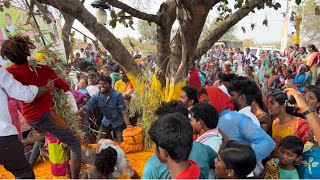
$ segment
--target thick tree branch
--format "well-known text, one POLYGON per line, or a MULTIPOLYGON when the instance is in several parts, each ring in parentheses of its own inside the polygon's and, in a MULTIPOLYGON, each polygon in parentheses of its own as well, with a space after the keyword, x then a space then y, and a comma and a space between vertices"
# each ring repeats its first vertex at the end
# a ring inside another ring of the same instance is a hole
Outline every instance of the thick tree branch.
POLYGON ((157 57, 155 61, 157 66, 156 71, 158 78, 163 86, 164 87, 166 83, 165 77, 166 73, 165 69, 167 69, 170 51, 170 39, 172 27, 173 24, 176 19, 176 5, 174 0, 169 0, 161 4, 160 9, 159 9, 157 14, 159 18, 160 18, 162 22, 161 25, 157 25, 157 37, 156 41, 157 53, 157 57))
POLYGON ((97 19, 82 5, 80 1, 76 0, 38 0, 38 2, 53 6, 53 7, 57 8, 60 12, 67 13, 71 16, 75 17, 78 21, 84 25, 95 37, 99 39, 101 43, 110 53, 113 57, 125 70, 130 72, 135 76, 139 76, 142 72, 141 70, 135 62, 133 58, 129 52, 122 44, 106 27, 101 24, 97 23, 97 19))
MULTIPOLYGON (((44 14, 45 14, 49 17, 53 19, 54 19, 54 17, 52 13, 48 10, 46 6, 42 4, 35 0, 32 1, 34 2, 29 4, 34 4, 39 10, 40 11, 44 14)), ((30 8, 33 10, 33 7, 30 8)))
MULTIPOLYGON (((68 14, 68 13, 63 12, 60 14, 62 14, 65 21, 65 22, 62 29, 62 37, 65 49, 66 57, 67 61, 69 60, 70 56, 71 47, 70 38, 72 27, 75 20, 76 19, 68 14)), ((86 0, 81 0, 81 3, 84 4, 84 1, 86 0)))
POLYGON ((150 14, 143 12, 140 11, 124 3, 117 0, 104 0, 107 2, 111 5, 124 11, 134 17, 135 17, 139 19, 145 20, 149 22, 153 22, 159 25, 161 24, 160 18, 156 15, 150 14))
POLYGON ((65 49, 66 57, 67 61, 69 60, 71 45, 70 40, 70 36, 73 24, 75 20, 75 18, 66 13, 63 12, 62 14, 65 21, 65 22, 62 29, 62 37, 65 49))
POLYGON ((239 9, 228 18, 218 27, 214 30, 203 40, 199 43, 195 52, 192 59, 196 59, 200 57, 208 51, 214 44, 216 42, 232 27, 236 24, 242 19, 246 16, 255 8, 260 4, 263 3, 263 0, 251 0, 242 7, 239 9))

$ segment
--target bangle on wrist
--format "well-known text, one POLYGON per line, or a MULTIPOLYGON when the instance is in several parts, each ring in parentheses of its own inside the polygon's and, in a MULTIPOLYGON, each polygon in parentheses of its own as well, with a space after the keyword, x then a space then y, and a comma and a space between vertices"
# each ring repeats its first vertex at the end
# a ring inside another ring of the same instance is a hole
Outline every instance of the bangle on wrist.
POLYGON ((47 84, 46 86, 48 87, 49 92, 52 92, 54 90, 51 88, 52 87, 47 84))

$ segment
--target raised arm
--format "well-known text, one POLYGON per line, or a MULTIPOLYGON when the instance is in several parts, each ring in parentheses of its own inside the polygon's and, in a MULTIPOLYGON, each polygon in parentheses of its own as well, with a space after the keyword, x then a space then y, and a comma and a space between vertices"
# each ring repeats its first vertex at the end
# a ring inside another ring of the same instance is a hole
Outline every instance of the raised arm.
POLYGON ((76 114, 81 115, 79 116, 83 116, 88 112, 86 111, 90 110, 94 109, 97 105, 97 94, 94 94, 89 100, 76 114))
POLYGON ((305 114, 305 117, 309 123, 310 126, 318 142, 320 141, 320 130, 319 132, 320 126, 320 119, 317 113, 316 112, 312 112, 314 111, 306 102, 303 95, 298 91, 292 88, 287 88, 289 87, 285 86, 284 89, 290 98, 291 95, 295 98, 297 105, 299 109, 299 113, 304 114, 305 114))

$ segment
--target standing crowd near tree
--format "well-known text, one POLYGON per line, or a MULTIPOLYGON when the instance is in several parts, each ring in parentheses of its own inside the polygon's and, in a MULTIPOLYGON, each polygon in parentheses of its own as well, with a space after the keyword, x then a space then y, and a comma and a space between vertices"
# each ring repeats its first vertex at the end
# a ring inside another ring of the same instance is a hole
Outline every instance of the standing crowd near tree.
MULTIPOLYGON (((320 78, 318 70, 320 54, 315 46, 300 47, 296 44, 286 50, 287 59, 282 59, 274 52, 266 52, 264 57, 258 58, 250 52, 250 48, 244 48, 244 53, 238 48, 226 51, 216 47, 203 56, 200 60, 195 60, 190 69, 186 86, 182 88, 179 100, 162 103, 154 113, 157 119, 147 132, 154 144, 154 155, 145 163, 142 179, 203 179, 222 178, 243 179, 250 178, 305 179, 320 178, 320 150, 318 142, 320 135, 320 110, 320 78)), ((63 162, 52 162, 51 168, 52 174, 66 174, 69 170, 68 165, 70 160, 70 178, 115 178, 124 173, 134 179, 141 178, 126 156, 122 145, 125 130, 137 128, 141 121, 142 115, 129 111, 130 102, 137 97, 138 90, 130 80, 123 69, 109 57, 99 57, 102 52, 93 49, 90 43, 81 54, 76 53, 74 62, 64 65, 63 77, 58 76, 52 68, 46 65, 41 65, 31 69, 27 60, 34 45, 27 37, 12 36, 2 44, 1 55, 14 64, 6 68, 0 66, 0 90, 3 107, 0 118, 1 138, 0 136, 1 154, 0 163, 17 178, 35 178, 33 169, 41 152, 48 153, 51 161, 53 156, 52 143, 58 143, 60 148, 63 144, 71 153, 63 162), (80 117, 85 137, 76 136, 70 126, 57 116, 54 109, 52 94, 55 88, 60 89, 68 94, 68 102, 76 115, 80 117), (81 147, 82 143, 89 144, 97 143, 97 150, 94 156, 94 172, 79 173, 83 156, 81 147), (28 129, 22 128, 22 124, 29 124, 28 129), (17 114, 21 112, 22 117, 17 114)), ((155 72, 152 66, 154 59, 151 55, 142 59, 139 65, 152 73, 155 72)))

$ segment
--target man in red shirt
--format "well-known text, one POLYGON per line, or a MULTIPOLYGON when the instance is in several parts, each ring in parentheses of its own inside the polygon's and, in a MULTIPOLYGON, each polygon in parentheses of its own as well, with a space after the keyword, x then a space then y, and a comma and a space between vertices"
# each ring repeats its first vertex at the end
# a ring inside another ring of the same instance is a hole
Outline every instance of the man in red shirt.
POLYGON ((203 173, 201 175, 200 167, 192 160, 188 160, 192 148, 193 142, 193 130, 191 125, 189 119, 179 113, 172 113, 161 117, 151 125, 149 132, 150 137, 156 146, 156 150, 155 155, 159 158, 160 162, 165 164, 167 167, 171 177, 171 179, 204 179, 203 173))
MULTIPOLYGON (((52 115, 54 114, 53 105, 53 101, 50 92, 48 92, 31 103, 23 103, 22 115, 31 127, 44 132, 47 132, 58 138, 61 142, 67 144, 71 151, 71 179, 79 178, 80 168, 81 150, 80 141, 66 123, 58 123, 52 115)), ((48 81, 53 80, 56 87, 67 92, 70 88, 69 84, 57 76, 54 70, 47 66, 42 66, 38 67, 34 70, 29 67, 27 57, 30 56, 30 49, 35 48, 32 42, 28 37, 14 36, 4 42, 1 49, 1 56, 5 57, 15 64, 6 69, 19 81, 24 85, 29 85, 42 86, 46 85, 48 81)))

